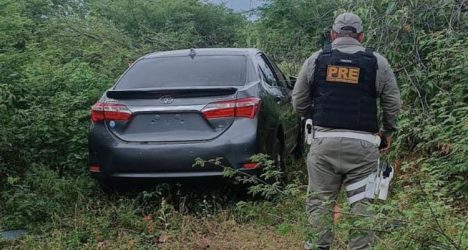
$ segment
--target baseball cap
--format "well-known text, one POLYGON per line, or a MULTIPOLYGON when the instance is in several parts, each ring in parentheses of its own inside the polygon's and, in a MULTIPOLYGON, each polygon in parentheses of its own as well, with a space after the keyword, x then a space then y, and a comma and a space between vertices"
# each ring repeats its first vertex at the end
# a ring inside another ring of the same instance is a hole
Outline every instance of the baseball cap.
POLYGON ((349 30, 346 28, 354 28, 356 31, 356 33, 360 33, 363 31, 362 22, 361 18, 358 16, 354 14, 349 12, 345 12, 337 16, 335 20, 332 28, 335 32, 339 33, 345 30, 349 30))

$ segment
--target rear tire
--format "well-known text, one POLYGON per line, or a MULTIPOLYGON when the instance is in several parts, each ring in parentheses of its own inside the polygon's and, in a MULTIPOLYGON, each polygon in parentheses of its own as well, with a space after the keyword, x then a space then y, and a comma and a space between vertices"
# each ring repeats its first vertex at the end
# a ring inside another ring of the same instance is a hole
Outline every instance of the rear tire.
POLYGON ((282 173, 282 180, 280 181, 284 181, 286 176, 285 169, 285 160, 286 160, 283 147, 281 142, 279 138, 276 138, 274 144, 272 152, 271 157, 274 161, 275 166, 277 166, 282 173))
POLYGON ((300 118, 298 120, 298 125, 299 127, 297 136, 296 143, 292 152, 292 156, 293 156, 295 160, 301 159, 302 155, 303 156, 305 148, 304 137, 304 133, 305 121, 301 121, 303 120, 300 118))
POLYGON ((282 167, 283 165, 283 159, 281 143, 279 139, 277 138, 276 138, 274 143, 272 155, 271 156, 274 161, 276 166, 282 167))
POLYGON ((115 193, 114 183, 113 183, 109 181, 98 179, 95 180, 95 181, 98 187, 99 186, 103 193, 108 195, 109 194, 115 193))

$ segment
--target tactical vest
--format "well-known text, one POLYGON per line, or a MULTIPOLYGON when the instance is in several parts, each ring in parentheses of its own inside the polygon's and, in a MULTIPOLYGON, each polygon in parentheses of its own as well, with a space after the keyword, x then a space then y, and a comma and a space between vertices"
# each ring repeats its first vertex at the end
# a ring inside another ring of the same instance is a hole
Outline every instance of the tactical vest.
POLYGON ((373 49, 369 49, 352 54, 347 54, 331 48, 331 44, 327 44, 319 56, 316 61, 313 89, 313 117, 314 125, 330 128, 347 129, 361 131, 378 132, 377 115, 377 111, 376 72, 378 67, 376 58, 373 53, 373 49))

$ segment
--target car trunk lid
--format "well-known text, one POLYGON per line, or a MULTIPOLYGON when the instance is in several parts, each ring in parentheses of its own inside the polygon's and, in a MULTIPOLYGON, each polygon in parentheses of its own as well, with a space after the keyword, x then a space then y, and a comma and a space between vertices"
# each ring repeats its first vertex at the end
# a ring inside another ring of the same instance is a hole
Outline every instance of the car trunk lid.
POLYGON ((209 103, 234 100, 236 99, 236 88, 209 88, 199 88, 190 90, 185 88, 173 89, 129 90, 108 91, 107 95, 109 103, 124 105, 131 112, 131 117, 127 120, 114 120, 104 121, 109 131, 124 141, 135 142, 170 142, 189 141, 210 140, 222 134, 234 121, 234 117, 229 116, 208 118, 204 116, 203 110, 209 103))

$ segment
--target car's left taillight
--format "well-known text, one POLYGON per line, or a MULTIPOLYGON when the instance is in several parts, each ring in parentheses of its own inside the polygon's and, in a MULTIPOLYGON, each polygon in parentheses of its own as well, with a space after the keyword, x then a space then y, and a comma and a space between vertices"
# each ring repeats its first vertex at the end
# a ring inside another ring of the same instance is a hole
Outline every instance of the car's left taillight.
POLYGON ((128 108, 128 107, 122 104, 110 103, 101 102, 97 102, 96 104, 92 106, 91 111, 91 119, 94 124, 101 121, 126 121, 130 120, 132 116, 132 112, 128 108))

